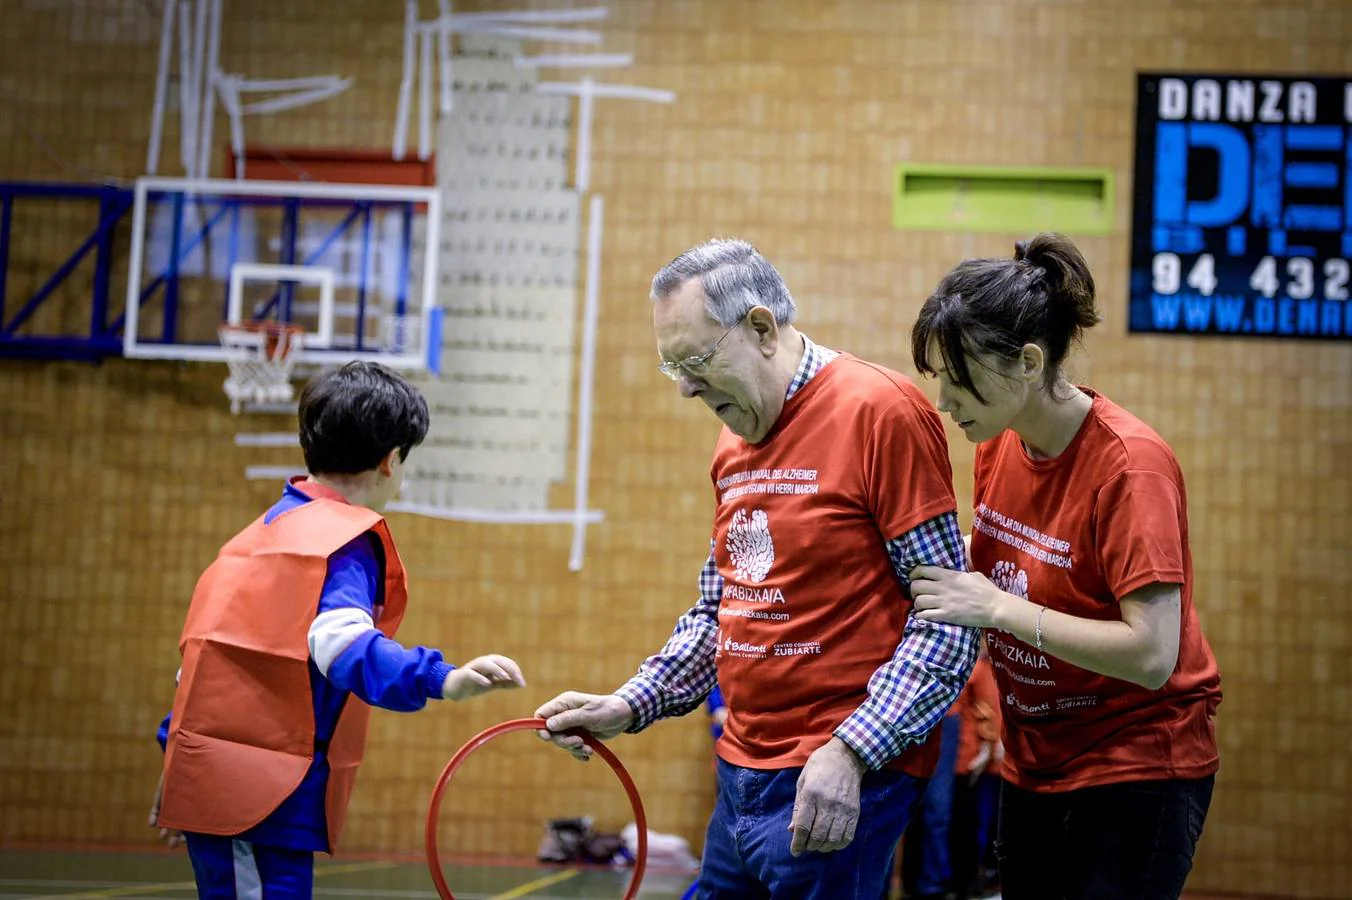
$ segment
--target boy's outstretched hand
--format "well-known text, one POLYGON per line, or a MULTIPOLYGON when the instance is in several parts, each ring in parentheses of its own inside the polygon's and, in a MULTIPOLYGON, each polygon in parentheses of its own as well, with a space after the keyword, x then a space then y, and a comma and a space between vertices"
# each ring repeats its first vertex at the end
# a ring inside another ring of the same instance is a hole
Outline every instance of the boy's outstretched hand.
POLYGON ((443 685, 442 698, 458 701, 474 697, 492 690, 525 687, 525 680, 517 663, 508 657, 490 654, 475 658, 449 673, 443 685))
POLYGON ((159 819, 163 790, 163 777, 161 774, 153 799, 148 821, 149 826, 158 829, 158 838, 171 848, 175 848, 185 843, 183 833, 175 829, 159 827, 159 819))

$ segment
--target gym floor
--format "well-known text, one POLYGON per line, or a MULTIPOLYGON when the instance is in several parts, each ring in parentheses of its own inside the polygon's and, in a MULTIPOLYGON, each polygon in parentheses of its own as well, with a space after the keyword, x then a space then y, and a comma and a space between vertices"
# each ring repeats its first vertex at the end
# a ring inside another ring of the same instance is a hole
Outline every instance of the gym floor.
MULTIPOLYGON (((132 850, 65 851, 0 848, 0 900, 99 900, 103 898, 166 900, 196 897, 190 864, 182 851, 132 850)), ((562 900, 566 898, 620 898, 628 882, 629 871, 534 865, 529 861, 483 863, 463 860, 447 863, 446 879, 457 900, 562 900)), ((436 897, 426 864, 420 857, 388 858, 363 858, 347 855, 332 862, 322 855, 316 865, 315 897, 408 900, 436 897)), ((694 879, 690 874, 649 870, 639 896, 656 900, 681 898, 694 879)), ((1224 900, 1221 895, 1188 894, 1186 900, 1224 900)), ((1249 897, 1245 900, 1282 900, 1276 897, 1249 897)))
MULTIPOLYGON (((167 900, 196 897, 190 864, 184 852, 160 851, 71 851, 0 850, 0 900, 27 898, 47 900, 96 900, 100 898, 167 900)), ((458 900, 512 900, 516 898, 621 898, 628 880, 629 870, 608 870, 567 867, 542 867, 525 860, 517 864, 448 863, 445 879, 458 900)), ((425 862, 416 856, 402 859, 362 859, 346 855, 332 862, 322 855, 316 864, 315 898, 434 898, 436 894, 425 862)), ((687 874, 649 872, 644 877, 642 898, 680 898, 694 878, 687 874)))

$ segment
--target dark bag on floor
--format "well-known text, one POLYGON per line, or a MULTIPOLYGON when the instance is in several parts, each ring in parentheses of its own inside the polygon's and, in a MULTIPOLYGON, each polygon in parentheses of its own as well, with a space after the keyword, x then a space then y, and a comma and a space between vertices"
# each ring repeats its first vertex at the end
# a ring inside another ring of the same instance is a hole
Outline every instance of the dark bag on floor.
POLYGON ((603 834, 593 830, 591 817, 551 819, 545 825, 545 832, 537 852, 537 860, 541 862, 563 864, 573 863, 607 865, 631 862, 620 835, 603 834))

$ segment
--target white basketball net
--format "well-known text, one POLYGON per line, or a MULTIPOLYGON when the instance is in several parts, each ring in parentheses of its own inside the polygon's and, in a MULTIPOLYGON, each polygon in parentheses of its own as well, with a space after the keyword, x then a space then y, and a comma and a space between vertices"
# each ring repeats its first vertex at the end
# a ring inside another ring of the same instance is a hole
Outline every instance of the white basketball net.
POLYGON ((219 329, 220 342, 227 352, 228 376, 224 383, 225 394, 231 399, 231 412, 237 415, 243 402, 282 403, 290 401, 293 395, 291 376, 303 338, 304 329, 286 323, 264 322, 249 322, 223 325, 219 329))

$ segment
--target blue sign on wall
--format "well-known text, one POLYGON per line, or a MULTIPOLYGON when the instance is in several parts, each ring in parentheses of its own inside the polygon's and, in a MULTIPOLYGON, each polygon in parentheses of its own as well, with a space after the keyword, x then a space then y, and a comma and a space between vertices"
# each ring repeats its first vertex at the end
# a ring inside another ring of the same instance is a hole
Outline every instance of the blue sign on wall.
POLYGON ((1349 262, 1352 258, 1352 79, 1141 74, 1138 81, 1129 331, 1143 332, 1352 340, 1352 304, 1349 300, 1349 262))

